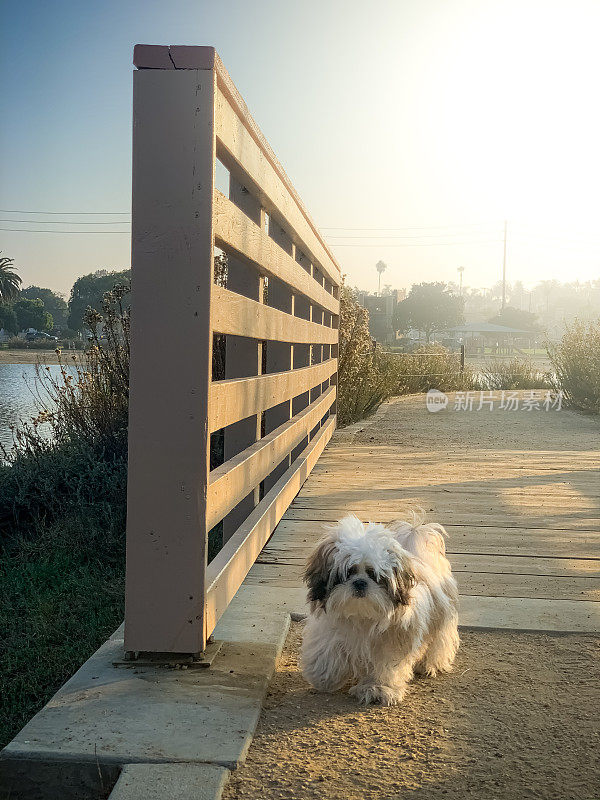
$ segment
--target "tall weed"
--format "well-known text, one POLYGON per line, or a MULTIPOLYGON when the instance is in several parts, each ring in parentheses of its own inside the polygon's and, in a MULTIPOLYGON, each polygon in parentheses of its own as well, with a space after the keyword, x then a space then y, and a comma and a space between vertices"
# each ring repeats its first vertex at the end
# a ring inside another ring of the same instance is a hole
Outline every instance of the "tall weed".
POLYGON ((561 390, 566 404, 579 409, 597 414, 600 413, 600 320, 589 322, 577 320, 568 327, 561 341, 548 347, 548 354, 554 370, 556 387, 561 390))

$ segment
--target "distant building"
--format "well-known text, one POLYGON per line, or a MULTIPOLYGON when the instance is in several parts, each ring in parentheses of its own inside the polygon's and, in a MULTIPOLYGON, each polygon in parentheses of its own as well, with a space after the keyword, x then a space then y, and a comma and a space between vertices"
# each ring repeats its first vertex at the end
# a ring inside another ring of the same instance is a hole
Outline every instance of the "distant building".
POLYGON ((396 332, 394 327, 393 320, 397 305, 406 298, 406 290, 402 289, 379 295, 360 291, 357 296, 358 302, 369 311, 369 330, 371 335, 376 341, 388 344, 396 340, 396 332))
POLYGON ((465 345, 469 355, 483 355, 488 351, 495 355, 512 355, 520 352, 521 348, 530 348, 535 346, 536 336, 535 332, 484 322, 472 322, 456 326, 448 330, 449 334, 457 338, 460 343, 465 345))

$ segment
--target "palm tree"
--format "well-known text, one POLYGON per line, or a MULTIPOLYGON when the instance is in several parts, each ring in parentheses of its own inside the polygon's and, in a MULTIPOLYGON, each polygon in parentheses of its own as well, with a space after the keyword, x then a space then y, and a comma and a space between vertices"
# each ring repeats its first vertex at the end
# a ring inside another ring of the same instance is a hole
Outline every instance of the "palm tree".
POLYGON ((14 299, 18 296, 22 280, 12 267, 14 259, 4 257, 0 257, 0 302, 8 302, 14 299))
POLYGON ((381 297, 381 274, 386 270, 387 266, 384 262, 380 260, 376 265, 376 268, 379 275, 378 288, 378 293, 381 297))

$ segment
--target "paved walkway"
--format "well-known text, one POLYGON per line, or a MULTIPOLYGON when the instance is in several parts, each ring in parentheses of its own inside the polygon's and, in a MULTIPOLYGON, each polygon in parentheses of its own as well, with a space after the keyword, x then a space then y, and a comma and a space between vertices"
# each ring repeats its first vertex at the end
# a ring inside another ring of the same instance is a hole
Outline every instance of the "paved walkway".
MULTIPOLYGON (((424 507, 430 520, 444 523, 450 535, 448 550, 461 592, 461 625, 566 631, 600 631, 600 477, 598 471, 600 424, 596 418, 565 410, 500 410, 499 394, 492 410, 487 403, 478 411, 480 393, 476 393, 472 411, 454 410, 455 396, 451 394, 448 409, 434 414, 426 410, 424 396, 408 396, 387 402, 370 420, 337 432, 250 573, 245 583, 300 589, 303 563, 326 523, 353 511, 365 520, 380 521, 392 520, 414 505, 424 507)), ((520 405, 528 407, 529 392, 520 392, 520 405)))

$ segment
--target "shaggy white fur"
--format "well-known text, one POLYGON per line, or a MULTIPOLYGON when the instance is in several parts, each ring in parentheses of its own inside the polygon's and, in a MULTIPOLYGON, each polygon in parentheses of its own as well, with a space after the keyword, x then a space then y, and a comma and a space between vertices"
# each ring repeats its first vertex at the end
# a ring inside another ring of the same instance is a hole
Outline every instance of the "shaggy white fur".
POLYGON ((308 560, 305 576, 309 589, 308 598, 311 610, 305 627, 301 655, 303 675, 316 689, 333 692, 352 684, 349 691, 364 703, 378 702, 390 706, 401 701, 414 672, 431 676, 451 669, 459 644, 458 628, 458 589, 445 553, 445 529, 439 524, 424 524, 423 519, 416 517, 412 522, 400 521, 387 525, 362 522, 351 514, 332 527, 308 560))

